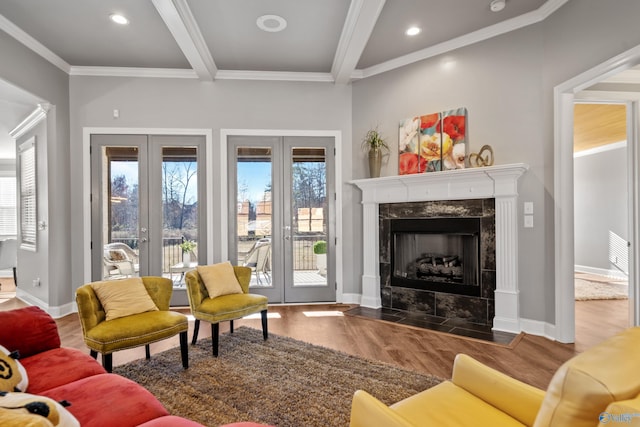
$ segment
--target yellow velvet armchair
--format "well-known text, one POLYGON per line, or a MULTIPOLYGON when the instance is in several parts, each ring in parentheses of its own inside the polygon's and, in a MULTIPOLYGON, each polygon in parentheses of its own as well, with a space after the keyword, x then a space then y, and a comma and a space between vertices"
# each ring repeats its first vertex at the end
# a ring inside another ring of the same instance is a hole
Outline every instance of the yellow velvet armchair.
POLYGON ((77 289, 76 294, 76 301, 85 344, 89 347, 92 356, 97 359, 97 353, 101 353, 103 365, 108 372, 112 372, 112 353, 116 351, 138 347, 144 345, 146 352, 146 358, 150 359, 150 348, 149 344, 172 337, 179 333, 183 368, 188 368, 188 319, 184 314, 168 310, 173 290, 173 284, 170 279, 150 276, 141 278, 147 292, 155 304, 158 310, 145 312, 107 320, 105 310, 91 284, 87 284, 77 289))
POLYGON ((563 364, 554 375, 546 392, 516 380, 484 365, 468 356, 460 354, 455 359, 452 379, 408 398, 389 407, 363 390, 358 390, 353 396, 350 427, 408 427, 427 426, 448 427, 519 426, 542 427, 587 427, 619 425, 640 426, 640 373, 636 356, 640 353, 640 327, 629 329, 578 355, 563 364))
POLYGON ((250 267, 233 266, 234 273, 242 289, 242 293, 226 295, 210 298, 206 287, 196 269, 185 274, 185 280, 191 312, 195 319, 194 331, 192 345, 197 342, 200 320, 211 323, 212 341, 213 356, 218 357, 219 323, 223 321, 230 321, 231 334, 233 331, 233 320, 255 313, 261 312, 263 337, 266 341, 268 337, 267 315, 268 305, 268 297, 249 293, 249 287, 252 271, 250 267))

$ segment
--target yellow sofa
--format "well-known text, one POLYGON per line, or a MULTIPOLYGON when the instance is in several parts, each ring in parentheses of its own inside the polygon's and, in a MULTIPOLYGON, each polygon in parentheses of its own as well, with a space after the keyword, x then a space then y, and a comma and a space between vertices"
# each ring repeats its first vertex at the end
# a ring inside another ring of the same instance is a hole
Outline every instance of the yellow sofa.
POLYGON ((601 427, 615 425, 640 426, 640 372, 637 358, 640 353, 640 326, 627 330, 576 356, 563 364, 554 375, 546 392, 516 380, 488 367, 466 355, 460 354, 455 358, 452 379, 388 407, 365 391, 359 389, 353 397, 350 427, 446 427, 451 426, 496 427, 522 426, 539 427, 601 427))

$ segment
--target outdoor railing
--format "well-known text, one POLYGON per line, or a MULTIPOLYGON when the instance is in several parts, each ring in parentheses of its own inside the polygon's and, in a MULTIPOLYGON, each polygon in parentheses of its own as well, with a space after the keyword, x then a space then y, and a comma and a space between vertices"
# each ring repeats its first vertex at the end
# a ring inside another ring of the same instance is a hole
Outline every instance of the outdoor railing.
MULTIPOLYGON (((314 243, 321 240, 326 240, 326 235, 295 235, 292 240, 293 248, 293 264, 294 270, 317 270, 316 257, 313 251, 314 243)), ((163 238, 162 252, 163 266, 163 274, 170 273, 170 267, 176 264, 182 262, 182 251, 179 246, 183 239, 178 237, 176 238, 163 238)), ((137 253, 139 253, 139 241, 137 237, 128 237, 124 238, 112 238, 112 242, 125 243, 137 253)), ((239 247, 238 258, 238 263, 241 265, 249 248, 254 242, 248 241, 249 247, 243 249, 239 247)), ((193 261, 198 258, 191 257, 193 261)))

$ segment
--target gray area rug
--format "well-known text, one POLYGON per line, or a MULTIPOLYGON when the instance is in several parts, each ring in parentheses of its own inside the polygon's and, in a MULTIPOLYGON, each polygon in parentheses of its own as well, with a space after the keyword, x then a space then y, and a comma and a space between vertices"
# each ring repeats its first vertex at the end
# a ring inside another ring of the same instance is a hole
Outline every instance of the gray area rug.
POLYGON ((628 283, 621 281, 616 281, 613 279, 602 279, 596 276, 584 274, 576 274, 575 281, 575 300, 579 301, 594 300, 621 299, 628 299, 628 283))
POLYGON ((182 369, 178 347, 152 356, 150 360, 143 359, 114 368, 114 372, 133 380, 150 390, 172 414, 189 418, 207 426, 218 426, 222 424, 243 421, 251 421, 281 427, 307 427, 348 426, 353 392, 364 389, 389 405, 438 384, 442 380, 436 377, 409 371, 386 364, 367 360, 271 333, 267 341, 263 340, 261 331, 242 326, 232 334, 220 335, 219 358, 212 357, 210 339, 199 340, 196 346, 189 346, 190 367, 186 370, 182 369))

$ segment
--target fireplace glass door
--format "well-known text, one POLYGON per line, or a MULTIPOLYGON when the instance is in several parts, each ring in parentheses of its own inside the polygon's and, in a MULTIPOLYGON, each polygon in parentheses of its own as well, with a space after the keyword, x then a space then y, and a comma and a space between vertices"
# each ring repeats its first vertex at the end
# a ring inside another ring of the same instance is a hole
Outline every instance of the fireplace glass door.
POLYGON ((475 218, 440 218, 436 219, 400 220, 392 221, 392 279, 391 285, 466 295, 479 295, 479 257, 480 253, 479 236, 479 220, 475 218))

